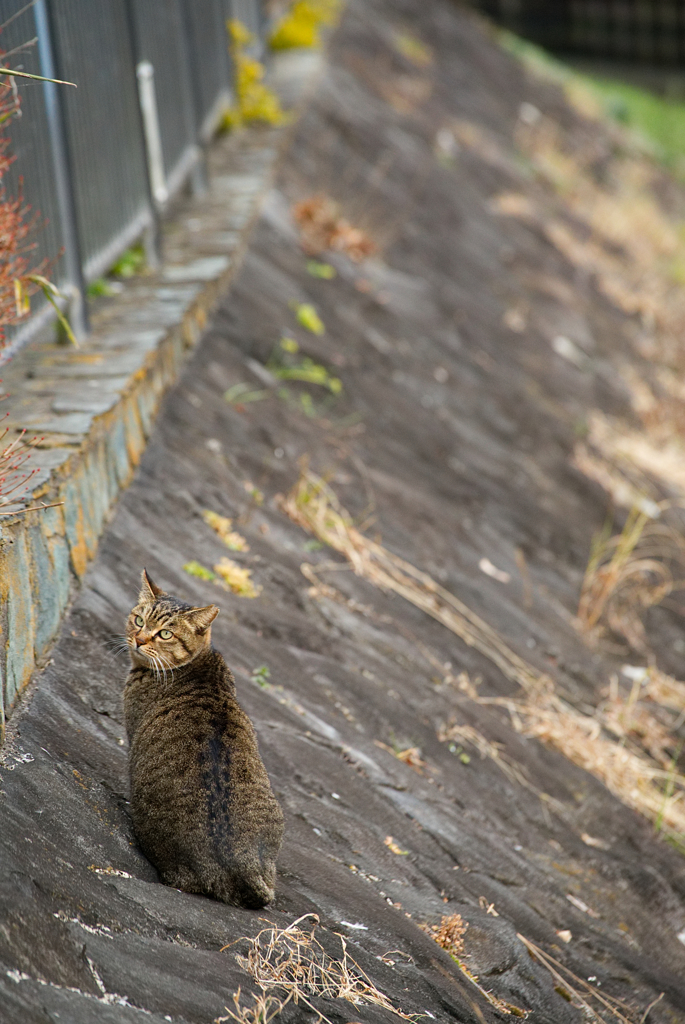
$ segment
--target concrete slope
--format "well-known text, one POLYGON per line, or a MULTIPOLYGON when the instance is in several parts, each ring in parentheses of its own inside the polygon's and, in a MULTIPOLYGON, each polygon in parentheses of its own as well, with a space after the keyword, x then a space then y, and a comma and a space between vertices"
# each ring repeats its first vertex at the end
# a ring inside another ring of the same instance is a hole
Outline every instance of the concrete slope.
MULTIPOLYGON (((4 752, 0 806, 0 1021, 5 1024, 169 1021, 206 1024, 222 1016, 235 991, 255 988, 226 945, 261 929, 264 917, 282 928, 307 912, 320 915, 319 938, 332 956, 340 956, 339 931, 358 964, 397 1008, 441 1021, 483 1022, 506 1019, 501 1001, 527 1011, 534 1024, 565 1024, 585 1019, 566 985, 530 956, 517 933, 546 951, 595 990, 625 1001, 624 1018, 636 1022, 662 992, 649 1022, 685 1022, 685 860, 595 778, 554 750, 515 731, 506 710, 481 699, 515 697, 519 690, 491 660, 403 598, 377 589, 290 520, 276 498, 294 485, 303 455, 382 544, 457 595, 537 671, 551 674, 567 698, 586 708, 597 704, 615 663, 586 647, 572 624, 591 537, 604 521, 607 494, 570 464, 577 421, 593 409, 629 416, 629 399, 612 368, 614 358, 633 359, 628 318, 533 225, 493 213, 493 196, 539 188, 513 155, 512 136, 522 101, 569 127, 586 130, 555 87, 533 81, 449 0, 352 0, 332 43, 329 64, 254 233, 246 263, 177 387, 169 394, 136 478, 120 504, 46 668, 15 715, 4 752), (264 759, 287 818, 276 903, 260 915, 166 888, 136 848, 129 821, 121 689, 127 669, 106 647, 135 600, 142 565, 167 590, 197 604, 220 603, 213 639, 235 672, 240 700, 255 722, 264 759), (380 246, 377 257, 357 264, 342 252, 325 254, 336 278, 313 277, 291 211, 292 203, 325 192, 380 246), (584 370, 555 351, 542 329, 512 330, 502 319, 528 279, 565 282, 577 304, 529 290, 527 301, 556 337, 583 323, 597 346, 584 370), (285 334, 342 382, 343 392, 272 379, 265 367, 285 334), (211 568, 226 554, 250 570, 262 593, 253 600, 184 573, 191 559, 211 568), (468 924, 463 962, 492 996, 490 1002, 419 925, 459 913, 468 924), (231 553, 201 516, 207 508, 232 518, 251 550, 231 553), (296 304, 313 303, 327 329, 318 336, 297 322, 296 304), (227 401, 223 394, 241 382, 264 394, 253 401, 227 401), (490 134, 481 146, 466 146, 464 120, 490 134), (300 571, 302 562, 318 567, 318 587, 300 571), (509 583, 478 569, 485 557, 509 583)), ((397 1020, 386 1008, 313 997, 314 1004, 339 1024, 397 1020)), ((667 669, 670 619, 665 615, 653 625, 667 669)), ((315 1020, 313 1012, 290 1003, 282 1021, 315 1020)))

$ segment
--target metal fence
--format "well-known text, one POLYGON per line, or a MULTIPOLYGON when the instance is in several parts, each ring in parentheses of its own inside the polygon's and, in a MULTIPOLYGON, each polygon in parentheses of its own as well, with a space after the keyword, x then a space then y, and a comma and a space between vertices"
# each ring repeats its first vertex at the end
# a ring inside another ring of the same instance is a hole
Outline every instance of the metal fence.
MULTIPOLYGON (((264 23, 261 0, 37 0, 27 7, 26 0, 0 0, 0 45, 6 54, 37 36, 36 45, 10 57, 9 66, 31 73, 75 82, 78 89, 20 79, 21 115, 8 126, 16 161, 2 183, 9 197, 21 190, 37 221, 31 261, 52 260, 52 278, 70 300, 73 325, 83 334, 87 328, 84 288, 103 274, 134 241, 146 235, 150 246, 157 220, 173 197, 188 183, 202 183, 203 147, 214 133, 231 98, 233 78, 226 26, 227 17, 240 18, 263 41, 264 23)), ((35 300, 32 320, 8 333, 8 343, 0 353, 0 363, 25 343, 50 318, 51 308, 35 300)))
POLYGON ((471 0, 474 6, 512 30, 552 50, 586 56, 656 65, 682 66, 685 61, 685 0, 471 0))

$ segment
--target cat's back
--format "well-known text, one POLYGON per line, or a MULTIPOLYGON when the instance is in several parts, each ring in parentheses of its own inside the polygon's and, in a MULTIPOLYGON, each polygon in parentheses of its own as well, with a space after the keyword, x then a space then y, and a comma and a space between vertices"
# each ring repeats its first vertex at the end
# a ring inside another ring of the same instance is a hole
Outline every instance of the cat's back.
POLYGON ((220 856, 230 847, 235 852, 272 832, 279 844, 283 814, 273 794, 259 751, 253 726, 237 700, 232 674, 220 653, 211 649, 166 679, 146 670, 134 669, 128 677, 124 697, 126 720, 130 746, 129 761, 133 817, 137 833, 160 830, 192 836, 194 844, 211 848, 220 856))
POLYGON ((127 680, 124 693, 124 708, 133 766, 138 762, 154 762, 145 767, 176 774, 181 769, 198 774, 230 764, 234 770, 239 769, 242 759, 258 757, 256 736, 250 720, 237 701, 233 677, 221 654, 211 648, 190 663, 165 676, 147 669, 133 668, 127 680))

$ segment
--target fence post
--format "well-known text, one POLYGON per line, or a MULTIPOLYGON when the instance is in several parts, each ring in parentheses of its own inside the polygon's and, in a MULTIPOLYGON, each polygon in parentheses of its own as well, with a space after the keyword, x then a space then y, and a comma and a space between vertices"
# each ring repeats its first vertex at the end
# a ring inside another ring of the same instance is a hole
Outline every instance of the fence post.
POLYGON ((143 244, 146 262, 151 270, 158 270, 162 261, 162 247, 159 212, 155 187, 160 185, 166 191, 165 179, 153 78, 154 70, 148 62, 140 61, 139 52, 140 50, 132 6, 133 0, 126 0, 125 7, 129 37, 136 67, 139 102, 139 130, 142 136, 145 150, 147 171, 147 188, 152 218, 151 224, 146 228, 143 237, 143 244), (150 103, 150 94, 153 108, 150 112, 150 122, 146 120, 145 102, 150 103), (150 145, 151 141, 154 155, 150 145))
MULTIPOLYGON (((89 329, 85 287, 74 201, 73 186, 64 126, 64 115, 59 90, 70 86, 59 86, 52 82, 42 83, 55 180, 55 187, 64 243, 64 262, 70 290, 68 314, 73 332, 77 339, 83 339, 87 334, 89 329)), ((42 75, 48 78, 56 78, 52 38, 46 0, 35 0, 34 13, 37 35, 37 46, 42 75)))

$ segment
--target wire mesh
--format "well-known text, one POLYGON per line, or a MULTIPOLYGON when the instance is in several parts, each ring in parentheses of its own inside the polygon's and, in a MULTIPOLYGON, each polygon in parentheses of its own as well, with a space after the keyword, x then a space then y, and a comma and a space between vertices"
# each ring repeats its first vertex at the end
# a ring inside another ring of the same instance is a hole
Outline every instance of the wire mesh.
POLYGON ((74 82, 80 87, 64 92, 67 137, 73 181, 84 276, 88 282, 102 274, 122 250, 136 238, 151 219, 151 213, 144 146, 139 111, 134 59, 131 43, 125 0, 53 0, 50 9, 58 77, 74 82))
MULTIPOLYGON (((29 209, 26 219, 34 218, 35 228, 26 243, 33 248, 27 253, 31 267, 37 266, 44 260, 49 261, 52 279, 64 288, 68 283, 65 264, 59 255, 65 242, 54 183, 53 165, 42 83, 23 80, 19 87, 21 101, 20 116, 11 120, 7 130, 15 161, 0 184, 7 198, 13 198, 22 193, 29 209)), ((0 46, 4 52, 8 52, 35 38, 36 27, 33 9, 29 9, 5 28, 0 35, 0 46)), ((42 74, 36 45, 10 58, 11 66, 29 73, 42 74)), ((0 25, 24 6, 17 0, 0 0, 0 25)), ((25 326, 21 324, 6 331, 8 348, 25 326)), ((44 305, 43 297, 39 295, 32 299, 32 310, 37 313, 44 305)))
MULTIPOLYGON (((238 17, 260 40, 264 30, 261 0, 36 0, 38 7, 25 10, 0 33, 0 48, 9 52, 39 34, 39 45, 10 57, 12 68, 44 75, 45 52, 50 52, 56 77, 77 83, 78 89, 20 80, 21 115, 8 126, 16 161, 0 184, 8 197, 22 191, 37 220, 31 255, 32 265, 48 259, 53 280, 68 293, 80 284, 81 270, 87 283, 102 275, 154 220, 152 192, 149 124, 143 122, 136 69, 145 66, 149 100, 151 71, 156 119, 157 159, 155 165, 170 196, 187 180, 231 96, 232 72, 226 25, 227 17, 238 17), (58 89, 58 117, 49 103, 58 89)), ((0 0, 0 24, 20 12, 27 0, 0 0)), ((8 331, 8 341, 26 335, 27 325, 8 331)), ((41 310, 42 296, 35 297, 32 310, 41 310)))
POLYGON ((173 193, 181 184, 195 155, 195 116, 192 87, 189 70, 189 50, 185 33, 184 14, 180 0, 145 0, 145 3, 132 3, 137 61, 148 60, 154 69, 154 87, 162 147, 164 171, 169 192, 173 193))
POLYGON ((552 50, 602 58, 656 65, 677 65, 685 62, 685 3, 681 0, 557 0, 553 3, 548 0, 473 0, 473 5, 510 29, 552 50))
POLYGON ((187 30, 194 84, 194 96, 199 136, 204 141, 211 137, 223 112, 230 102, 231 71, 228 48, 228 40, 223 0, 206 0, 201 5, 192 0, 184 0, 187 30))

